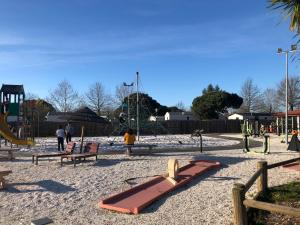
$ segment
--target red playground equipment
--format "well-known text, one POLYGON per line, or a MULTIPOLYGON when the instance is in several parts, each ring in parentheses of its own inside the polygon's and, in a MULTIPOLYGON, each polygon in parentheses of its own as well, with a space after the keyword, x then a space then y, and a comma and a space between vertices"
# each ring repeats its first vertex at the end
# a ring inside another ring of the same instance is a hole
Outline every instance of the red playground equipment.
POLYGON ((149 205, 154 201, 158 199, 167 193, 191 181, 195 177, 206 172, 207 171, 214 168, 218 168, 222 165, 218 162, 201 160, 196 161, 192 161, 187 165, 179 168, 177 159, 171 159, 168 163, 168 172, 169 172, 167 176, 159 176, 143 184, 139 185, 121 193, 117 194, 105 199, 100 202, 100 207, 103 208, 129 214, 139 214, 142 209, 149 205))

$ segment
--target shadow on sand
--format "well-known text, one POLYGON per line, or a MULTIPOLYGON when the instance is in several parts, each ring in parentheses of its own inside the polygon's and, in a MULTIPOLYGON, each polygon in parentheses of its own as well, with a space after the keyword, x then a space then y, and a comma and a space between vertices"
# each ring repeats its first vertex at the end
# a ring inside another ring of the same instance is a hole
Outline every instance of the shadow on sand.
POLYGON ((43 180, 41 181, 36 182, 18 183, 12 183, 8 184, 6 191, 12 193, 21 193, 40 192, 52 192, 58 194, 59 194, 76 191, 76 189, 53 180, 43 180))
POLYGON ((106 167, 108 167, 116 165, 123 162, 127 162, 140 161, 144 161, 153 160, 151 159, 144 159, 136 158, 130 157, 132 158, 115 159, 101 159, 101 158, 97 160, 93 166, 106 167))

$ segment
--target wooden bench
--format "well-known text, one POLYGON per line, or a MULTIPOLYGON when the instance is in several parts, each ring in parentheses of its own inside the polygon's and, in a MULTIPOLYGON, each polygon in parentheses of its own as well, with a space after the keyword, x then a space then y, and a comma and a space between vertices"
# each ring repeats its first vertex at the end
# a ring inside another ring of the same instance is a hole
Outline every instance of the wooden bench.
POLYGON ((136 148, 141 149, 148 149, 148 153, 152 154, 150 153, 152 153, 152 149, 155 147, 157 147, 157 145, 151 144, 135 144, 133 145, 123 145, 123 148, 127 149, 126 150, 125 154, 126 153, 128 155, 130 155, 132 153, 132 149, 136 148))
POLYGON ((101 144, 97 143, 87 143, 84 150, 84 153, 81 153, 69 155, 65 155, 61 156, 61 166, 63 166, 63 160, 66 159, 71 159, 73 162, 74 168, 76 165, 76 161, 77 161, 81 162, 82 158, 84 160, 87 158, 91 157, 95 157, 96 162, 97 160, 99 145, 101 144))
POLYGON ((4 189, 5 187, 6 182, 5 181, 4 176, 6 176, 10 174, 11 173, 13 172, 10 170, 6 170, 0 169, 0 189, 4 189))
POLYGON ((8 159, 12 161, 14 159, 14 155, 12 154, 16 151, 18 151, 21 149, 17 148, 0 148, 0 152, 7 152, 8 154, 8 159))
POLYGON ((50 153, 33 153, 32 156, 32 161, 33 165, 35 160, 35 164, 38 165, 38 159, 41 158, 58 157, 65 156, 63 155, 68 155, 72 154, 75 148, 76 144, 75 142, 69 142, 67 145, 66 150, 64 152, 60 152, 54 153, 56 152, 50 153))

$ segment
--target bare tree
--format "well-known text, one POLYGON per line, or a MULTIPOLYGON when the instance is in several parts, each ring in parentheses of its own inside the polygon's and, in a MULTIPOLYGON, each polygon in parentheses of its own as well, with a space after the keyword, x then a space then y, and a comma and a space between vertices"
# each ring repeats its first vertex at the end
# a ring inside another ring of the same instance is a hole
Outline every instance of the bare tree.
POLYGON ((25 94, 26 100, 35 100, 39 99, 39 96, 37 94, 30 92, 28 92, 25 94))
MULTIPOLYGON (((294 108, 299 106, 300 104, 300 77, 298 76, 290 76, 288 80, 288 102, 289 110, 294 110, 294 108)), ((286 97, 286 92, 285 79, 282 79, 278 86, 277 93, 278 99, 280 103, 280 106, 285 107, 286 102, 285 95, 286 97)))
POLYGON ((66 112, 71 111, 75 108, 76 108, 79 100, 79 98, 78 94, 67 80, 62 80, 58 85, 53 91, 49 91, 49 97, 47 97, 47 101, 52 104, 55 108, 56 109, 62 112, 66 112))
POLYGON ((86 100, 86 96, 85 95, 82 95, 78 96, 78 102, 77 107, 79 108, 88 107, 89 106, 86 100))
POLYGON ((243 99, 243 103, 239 110, 242 112, 258 112, 262 107, 262 103, 261 98, 262 100, 261 94, 258 87, 254 84, 252 79, 248 78, 243 84, 241 88, 240 95, 243 99))
POLYGON ((186 108, 183 102, 181 101, 180 101, 174 106, 183 111, 186 111, 186 108))
POLYGON ((130 95, 133 91, 133 86, 124 86, 123 84, 119 84, 121 85, 116 86, 115 93, 116 104, 121 105, 126 97, 130 95))
POLYGON ((105 93, 105 90, 102 84, 98 82, 97 82, 91 86, 86 94, 88 105, 92 110, 96 112, 99 117, 106 106, 107 108, 107 106, 111 100, 110 96, 105 93))
POLYGON ((262 98, 263 96, 263 106, 262 111, 265 112, 271 113, 276 112, 278 112, 280 109, 277 92, 277 90, 271 88, 267 88, 263 93, 262 98))

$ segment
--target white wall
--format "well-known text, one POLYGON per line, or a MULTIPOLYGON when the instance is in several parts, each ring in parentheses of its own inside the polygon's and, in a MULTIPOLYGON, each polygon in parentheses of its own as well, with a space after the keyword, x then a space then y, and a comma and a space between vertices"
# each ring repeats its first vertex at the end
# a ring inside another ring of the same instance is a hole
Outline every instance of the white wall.
POLYGON ((239 114, 233 114, 227 117, 229 118, 227 119, 232 120, 243 120, 243 116, 239 114))
POLYGON ((165 115, 165 120, 196 120, 196 119, 191 113, 179 112, 167 112, 165 115))

